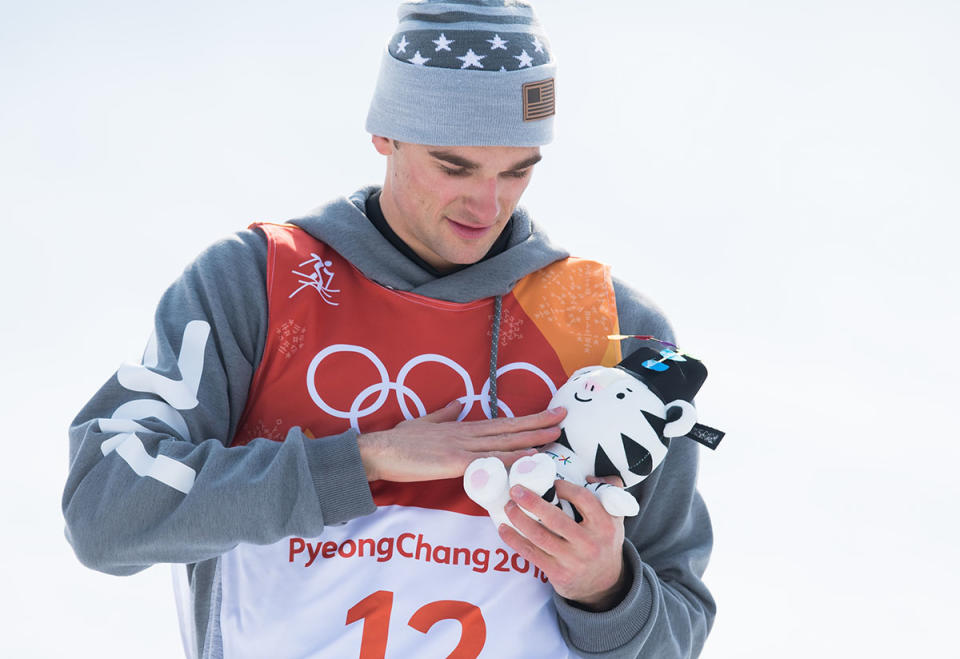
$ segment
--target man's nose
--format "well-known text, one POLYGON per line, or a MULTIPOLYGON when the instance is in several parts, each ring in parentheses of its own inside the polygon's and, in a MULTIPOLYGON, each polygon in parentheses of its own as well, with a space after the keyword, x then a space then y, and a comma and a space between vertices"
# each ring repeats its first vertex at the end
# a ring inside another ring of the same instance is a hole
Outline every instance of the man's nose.
POLYGON ((499 201, 498 181, 494 178, 487 180, 483 180, 474 185, 467 200, 467 208, 469 213, 474 216, 477 221, 486 224, 492 224, 499 216, 501 209, 499 201))

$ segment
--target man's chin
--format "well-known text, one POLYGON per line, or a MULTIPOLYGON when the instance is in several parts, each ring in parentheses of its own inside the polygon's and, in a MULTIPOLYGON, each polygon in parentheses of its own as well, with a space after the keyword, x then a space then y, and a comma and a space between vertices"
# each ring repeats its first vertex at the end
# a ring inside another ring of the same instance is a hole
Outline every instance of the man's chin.
POLYGON ((443 264, 435 266, 442 272, 476 264, 482 260, 489 250, 490 246, 476 248, 469 250, 459 250, 439 256, 443 259, 443 264))

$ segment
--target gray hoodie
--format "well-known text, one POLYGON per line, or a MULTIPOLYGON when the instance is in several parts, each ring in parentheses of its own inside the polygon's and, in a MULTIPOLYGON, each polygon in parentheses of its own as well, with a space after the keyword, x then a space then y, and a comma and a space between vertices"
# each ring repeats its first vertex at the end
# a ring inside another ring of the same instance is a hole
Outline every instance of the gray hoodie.
MULTIPOLYGON (((204 657, 222 657, 219 629, 220 591, 218 557, 241 543, 270 544, 291 536, 316 537, 328 526, 366 515, 375 509, 353 430, 334 436, 308 439, 295 427, 281 443, 259 437, 245 446, 230 447, 267 337, 266 242, 261 232, 246 230, 217 243, 201 254, 163 296, 155 314, 155 330, 141 364, 122 366, 80 412, 70 427, 70 467, 62 503, 67 537, 83 565, 111 574, 128 575, 160 562, 185 565, 187 580, 180 604, 187 652, 204 657)), ((555 595, 560 630, 570 649, 586 657, 697 657, 712 623, 716 606, 701 579, 711 551, 712 533, 707 510, 696 490, 697 444, 677 440, 659 469, 639 486, 640 514, 626 520, 625 558, 633 583, 623 601, 609 612, 589 612, 555 595)), ((566 256, 518 208, 509 247, 501 254, 445 277, 435 279, 392 247, 363 215, 366 198, 378 188, 367 188, 319 209, 315 214, 291 221, 339 252, 371 280, 394 289, 461 303, 508 293, 522 277, 566 256)), ((613 279, 622 331, 674 340, 663 315, 633 289, 613 279)))

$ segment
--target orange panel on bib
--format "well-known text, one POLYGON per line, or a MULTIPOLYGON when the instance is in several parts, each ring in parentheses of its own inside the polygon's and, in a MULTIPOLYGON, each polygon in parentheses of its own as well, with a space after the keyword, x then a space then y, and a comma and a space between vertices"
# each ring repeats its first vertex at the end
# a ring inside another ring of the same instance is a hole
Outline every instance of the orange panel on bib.
POLYGON ((524 278, 512 291, 521 306, 556 350, 567 375, 586 365, 600 364, 610 368, 621 361, 620 344, 616 341, 609 341, 606 337, 619 332, 615 298, 608 266, 591 261, 572 257, 555 263, 524 278))

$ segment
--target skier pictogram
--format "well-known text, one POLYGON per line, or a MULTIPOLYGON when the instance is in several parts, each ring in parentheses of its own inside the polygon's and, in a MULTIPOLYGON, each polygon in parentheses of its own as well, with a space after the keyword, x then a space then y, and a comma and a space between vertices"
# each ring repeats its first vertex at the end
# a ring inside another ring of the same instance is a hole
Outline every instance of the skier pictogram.
POLYGON ((298 293, 307 287, 314 288, 325 302, 333 306, 339 306, 339 302, 334 302, 331 294, 340 293, 339 289, 332 289, 332 282, 334 274, 329 268, 333 265, 331 261, 322 259, 319 255, 311 253, 311 259, 302 263, 298 267, 313 265, 313 274, 307 274, 296 271, 291 272, 300 277, 298 283, 302 284, 288 298, 292 298, 298 293))

